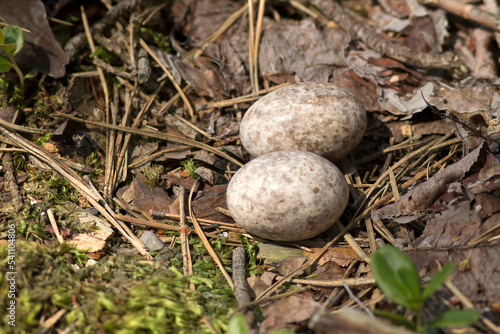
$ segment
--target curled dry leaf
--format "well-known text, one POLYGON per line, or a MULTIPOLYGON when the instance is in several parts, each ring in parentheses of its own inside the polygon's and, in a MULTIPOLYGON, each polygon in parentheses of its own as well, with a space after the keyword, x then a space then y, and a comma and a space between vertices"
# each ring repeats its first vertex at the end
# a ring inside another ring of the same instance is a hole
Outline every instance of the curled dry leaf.
POLYGON ((426 181, 409 191, 403 196, 396 203, 388 205, 372 212, 372 219, 377 220, 390 219, 397 220, 397 217, 417 215, 423 210, 427 209, 434 201, 437 197, 443 193, 449 183, 461 180, 471 168, 473 166, 481 160, 481 154, 485 153, 482 144, 459 161, 449 166, 426 181))

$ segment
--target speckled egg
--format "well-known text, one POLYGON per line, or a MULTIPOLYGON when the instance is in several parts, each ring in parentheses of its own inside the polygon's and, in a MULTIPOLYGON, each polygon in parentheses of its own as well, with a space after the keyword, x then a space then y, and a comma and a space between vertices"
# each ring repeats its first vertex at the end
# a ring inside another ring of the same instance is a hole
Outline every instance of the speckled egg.
POLYGON ((257 157, 270 152, 285 150, 305 150, 322 156, 333 161, 338 161, 352 151, 360 142, 366 128, 367 117, 363 106, 357 97, 347 90, 330 83, 318 82, 306 82, 283 87, 262 97, 249 108, 243 117, 240 128, 240 136, 243 147, 253 156, 257 157))
POLYGON ((230 182, 227 189, 227 205, 233 219, 250 233, 266 239, 281 241, 293 241, 311 238, 328 229, 342 214, 347 204, 349 195, 347 184, 340 170, 332 163, 326 159, 310 152, 294 150, 295 151, 281 151, 269 153, 252 160, 235 173, 230 182))

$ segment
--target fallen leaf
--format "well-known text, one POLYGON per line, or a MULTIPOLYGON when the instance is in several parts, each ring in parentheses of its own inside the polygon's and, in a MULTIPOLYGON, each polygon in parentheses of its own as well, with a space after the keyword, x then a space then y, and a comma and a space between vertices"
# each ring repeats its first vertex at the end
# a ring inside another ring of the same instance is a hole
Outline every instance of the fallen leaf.
POLYGON ((288 275, 288 274, 301 266, 308 259, 305 257, 288 257, 282 260, 281 260, 277 266, 277 268, 280 274, 284 276, 288 275))
MULTIPOLYGON (((377 220, 390 219, 395 221, 401 216, 405 217, 417 215, 422 211, 428 208, 436 199, 440 195, 444 192, 448 184, 462 179, 469 170, 477 163, 481 160, 481 154, 485 156, 485 150, 480 146, 457 162, 449 166, 426 181, 416 186, 401 197, 397 202, 373 211, 371 216, 373 220, 377 220)), ((399 223, 406 223, 410 221, 406 220, 399 223)))
POLYGON ((169 205, 174 201, 168 195, 164 189, 160 187, 150 188, 152 187, 142 181, 145 177, 138 173, 138 178, 133 181, 131 185, 120 188, 117 192, 117 197, 125 202, 134 210, 148 214, 155 211, 169 213, 169 205))
POLYGON ((16 25, 29 30, 31 33, 24 33, 25 45, 22 51, 16 55, 16 60, 22 68, 26 68, 28 72, 34 69, 55 78, 59 78, 65 76, 65 67, 69 62, 69 57, 64 51, 59 43, 54 36, 48 22, 45 7, 42 1, 36 0, 4 0, 0 2, 0 20, 10 25, 16 25))
POLYGON ((275 302, 264 308, 264 314, 266 318, 262 323, 260 327, 259 333, 266 333, 272 330, 286 328, 290 326, 307 320, 316 312, 322 309, 322 305, 318 303, 307 293, 305 293, 300 296, 295 295, 275 302))
MULTIPOLYGON (((351 247, 333 247, 328 250, 318 261, 318 265, 322 265, 330 261, 336 263, 342 267, 346 267, 352 263, 352 261, 356 260, 363 261, 351 247)), ((307 252, 309 251, 304 251, 304 255, 311 257, 318 252, 322 250, 321 248, 312 248, 313 253, 307 252)))

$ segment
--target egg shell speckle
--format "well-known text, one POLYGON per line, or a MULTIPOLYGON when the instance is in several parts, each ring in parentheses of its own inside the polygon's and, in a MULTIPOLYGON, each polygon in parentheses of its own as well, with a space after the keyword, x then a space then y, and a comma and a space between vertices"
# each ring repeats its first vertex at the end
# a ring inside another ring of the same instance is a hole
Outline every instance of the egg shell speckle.
POLYGON ((232 177, 227 190, 227 205, 234 220, 249 232, 263 238, 280 241, 292 241, 308 239, 315 236, 328 229, 342 214, 347 204, 349 194, 347 184, 341 172, 333 163, 315 154, 303 151, 280 151, 266 154, 249 162, 244 166, 232 177))
POLYGON ((360 142, 366 128, 367 116, 362 104, 356 96, 347 90, 326 82, 306 82, 283 87, 262 97, 249 108, 243 117, 240 128, 240 138, 243 146, 254 157, 271 152, 283 150, 304 150, 323 156, 332 161, 338 161, 352 151, 360 142))

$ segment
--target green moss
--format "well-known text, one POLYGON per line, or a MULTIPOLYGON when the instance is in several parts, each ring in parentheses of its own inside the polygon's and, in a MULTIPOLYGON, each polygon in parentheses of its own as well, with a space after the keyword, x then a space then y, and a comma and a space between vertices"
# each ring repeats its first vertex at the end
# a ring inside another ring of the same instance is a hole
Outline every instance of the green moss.
POLYGON ((141 27, 139 31, 143 34, 145 38, 149 40, 153 40, 157 47, 162 51, 167 52, 167 53, 171 51, 171 47, 169 42, 166 36, 160 33, 150 29, 146 27, 141 27))
MULTIPOLYGON (((96 265, 89 267, 82 267, 87 257, 63 244, 47 247, 34 242, 19 242, 17 244, 17 287, 16 332, 33 332, 37 329, 42 318, 47 318, 61 309, 68 311, 54 327, 62 329, 72 326, 77 333, 211 333, 201 319, 206 318, 220 332, 224 331, 228 321, 227 316, 235 307, 234 297, 231 290, 210 260, 203 260, 195 264, 195 275, 186 278, 173 266, 169 271, 159 266, 155 268, 138 257, 119 255, 111 255, 99 260, 96 265), (190 283, 195 283, 197 288, 193 291, 189 288, 190 283)), ((8 283, 2 278, 0 282, 0 301, 4 306, 7 300, 8 283)), ((0 251, 2 263, 6 257, 7 247, 1 246, 0 251)), ((1 317, 0 326, 6 327, 6 317, 1 317)))

